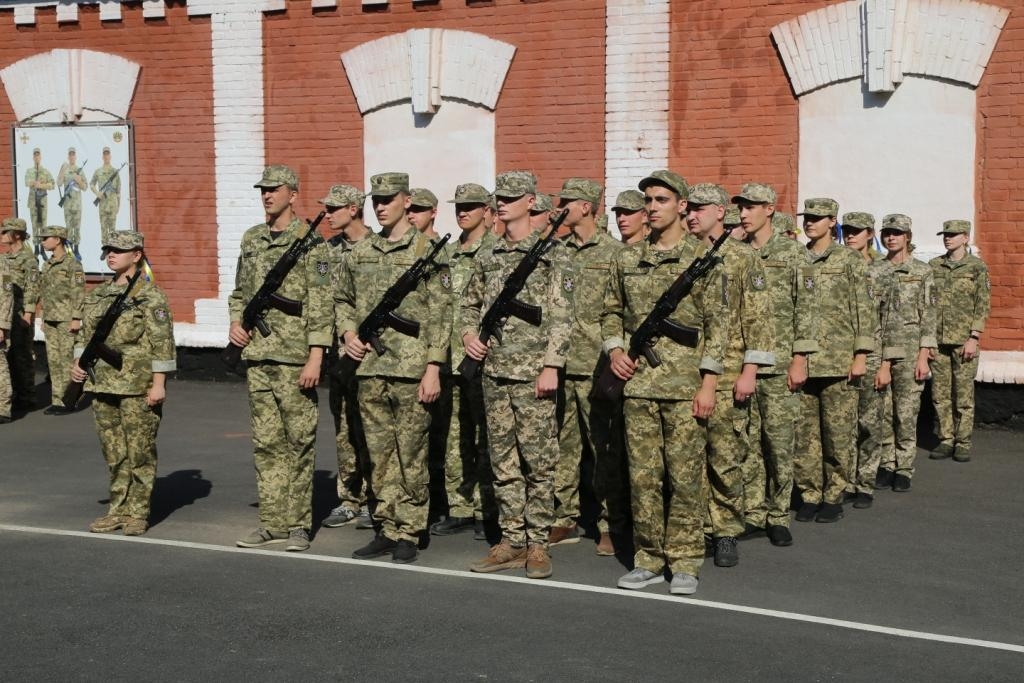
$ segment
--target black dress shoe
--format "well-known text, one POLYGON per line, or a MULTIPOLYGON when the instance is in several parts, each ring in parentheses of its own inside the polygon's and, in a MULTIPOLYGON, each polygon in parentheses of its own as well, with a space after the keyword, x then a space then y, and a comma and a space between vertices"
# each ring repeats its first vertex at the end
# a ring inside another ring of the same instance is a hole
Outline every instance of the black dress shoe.
POLYGON ((408 540, 399 540, 392 554, 392 561, 396 563, 405 564, 413 562, 417 559, 418 555, 417 545, 413 542, 408 540))
POLYGON ((353 552, 353 558, 360 559, 370 559, 391 553, 398 547, 398 542, 390 539, 382 534, 378 534, 371 542, 353 552))
POLYGON ((446 536, 473 529, 474 525, 474 517, 448 517, 443 520, 435 523, 430 526, 430 533, 433 535, 446 536))
POLYGON ((836 522, 843 517, 843 509, 841 504, 833 503, 823 503, 820 508, 814 520, 820 523, 831 523, 836 522))
POLYGON ((853 503, 853 507, 857 509, 867 509, 872 507, 873 503, 873 496, 870 494, 862 492, 858 492, 853 503))
POLYGON ((769 525, 767 528, 767 535, 772 545, 780 547, 784 547, 792 545, 793 539, 790 531, 787 527, 780 525, 769 525))
POLYGON ((901 474, 895 474, 892 483, 892 490, 896 492, 908 492, 911 488, 911 481, 909 477, 901 474))
POLYGON ((894 475, 894 471, 884 468, 880 468, 877 473, 874 488, 877 490, 887 489, 891 487, 894 475))
POLYGON ((800 507, 795 517, 796 521, 805 522, 809 522, 813 520, 818 510, 819 505, 805 501, 800 507))

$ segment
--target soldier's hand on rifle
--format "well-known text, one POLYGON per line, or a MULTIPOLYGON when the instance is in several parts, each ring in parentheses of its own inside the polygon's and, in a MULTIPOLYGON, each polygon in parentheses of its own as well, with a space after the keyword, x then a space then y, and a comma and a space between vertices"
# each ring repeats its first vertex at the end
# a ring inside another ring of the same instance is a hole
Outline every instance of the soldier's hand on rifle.
POLYGON ((434 402, 439 398, 441 393, 440 370, 439 364, 429 363, 421 379, 418 389, 418 399, 421 403, 430 404, 434 402))
POLYGON ((344 346, 345 354, 354 360, 361 362, 371 347, 370 345, 362 342, 354 331, 347 331, 344 336, 345 344, 344 346))
POLYGON ((545 398, 552 395, 557 391, 559 382, 558 375, 558 369, 554 367, 545 366, 539 375, 536 382, 535 389, 535 398, 545 398))
POLYGON ((229 331, 229 338, 232 344, 243 348, 248 345, 252 337, 252 333, 245 331, 240 322, 232 322, 229 331))
POLYGON ((471 358, 477 361, 483 361, 488 352, 488 346, 480 341, 479 336, 468 334, 463 337, 464 347, 467 355, 471 358))
POLYGON ((636 363, 622 348, 611 350, 609 362, 612 373, 620 380, 627 381, 631 379, 635 373, 636 363))
POLYGON ((76 358, 71 368, 71 377, 74 382, 79 383, 85 382, 89 375, 80 366, 76 358))

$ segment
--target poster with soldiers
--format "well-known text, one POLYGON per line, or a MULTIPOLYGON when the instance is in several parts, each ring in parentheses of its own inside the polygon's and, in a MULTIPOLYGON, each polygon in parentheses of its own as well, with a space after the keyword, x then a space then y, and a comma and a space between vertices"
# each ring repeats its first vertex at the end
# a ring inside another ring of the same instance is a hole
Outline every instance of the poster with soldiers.
POLYGON ((12 145, 14 152, 14 213, 28 222, 32 242, 40 256, 40 233, 48 224, 67 227, 69 249, 81 262, 86 273, 106 273, 106 268, 100 254, 103 237, 116 230, 135 230, 133 142, 131 125, 127 123, 111 124, 47 125, 25 125, 12 127, 12 145))

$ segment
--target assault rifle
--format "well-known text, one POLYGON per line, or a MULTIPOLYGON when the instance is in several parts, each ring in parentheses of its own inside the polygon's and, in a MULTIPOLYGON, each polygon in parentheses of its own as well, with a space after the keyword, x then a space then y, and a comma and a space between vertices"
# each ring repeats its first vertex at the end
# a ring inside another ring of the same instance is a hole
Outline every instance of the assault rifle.
POLYGON ((65 184, 64 188, 57 206, 62 208, 69 197, 75 185, 75 181, 74 177, 81 174, 88 162, 88 159, 78 169, 70 168, 68 172, 71 177, 65 184))
MULTIPOLYGON (((320 238, 317 228, 327 213, 323 209, 309 226, 306 233, 294 241, 266 275, 263 283, 244 309, 241 319, 241 326, 247 333, 256 328, 264 338, 271 335, 272 331, 265 318, 266 312, 272 307, 290 316, 301 316, 303 309, 302 302, 284 297, 276 293, 283 283, 288 274, 301 257, 317 245, 320 238)), ((230 342, 223 352, 221 358, 228 368, 234 370, 240 362, 243 348, 230 342)))
MULTIPOLYGON (((356 331, 357 337, 365 344, 371 345, 377 355, 383 355, 387 350, 380 337, 386 327, 390 327, 400 333, 418 339, 420 331, 420 322, 398 316, 395 312, 405 298, 416 289, 422 279, 428 275, 430 267, 443 247, 447 244, 450 235, 444 234, 433 242, 430 251, 424 256, 416 260, 386 291, 379 302, 359 325, 356 331)), ((350 379, 360 363, 343 352, 336 365, 336 375, 344 382, 350 379)))
POLYGON ((127 162, 124 162, 104 183, 99 189, 96 197, 93 201, 94 206, 98 206, 112 185, 114 179, 118 177, 120 170, 123 169, 127 162))
MULTIPOLYGON (((123 355, 105 344, 119 316, 129 308, 128 297, 143 271, 139 267, 129 280, 125 290, 117 296, 100 319, 94 332, 78 360, 79 366, 88 373, 89 377, 95 382, 94 368, 98 361, 102 360, 119 371, 123 368, 123 355)), ((74 410, 83 392, 84 383, 72 380, 68 384, 61 399, 66 408, 74 410)))
MULTIPOLYGON (((554 244, 557 230, 568 215, 567 208, 551 221, 551 226, 546 236, 536 242, 507 278, 499 295, 484 314, 480 324, 479 340, 486 345, 492 336, 501 342, 503 327, 509 316, 514 316, 533 326, 539 326, 542 321, 542 311, 540 307, 520 302, 516 298, 525 286, 529 276, 535 270, 541 259, 554 244)), ((466 355, 458 366, 459 373, 467 380, 473 378, 479 370, 483 362, 466 355)))
MULTIPOLYGON (((661 360, 654 348, 657 338, 664 336, 683 346, 695 347, 699 341, 700 331, 694 328, 678 324, 668 318, 676 309, 679 304, 691 291, 695 283, 715 265, 717 251, 730 236, 726 230, 701 257, 694 260, 660 297, 651 311, 630 337, 627 353, 635 362, 642 354, 652 368, 660 366, 661 360)), ((616 400, 621 397, 625 383, 612 372, 610 358, 606 360, 595 387, 595 395, 610 400, 616 400)))

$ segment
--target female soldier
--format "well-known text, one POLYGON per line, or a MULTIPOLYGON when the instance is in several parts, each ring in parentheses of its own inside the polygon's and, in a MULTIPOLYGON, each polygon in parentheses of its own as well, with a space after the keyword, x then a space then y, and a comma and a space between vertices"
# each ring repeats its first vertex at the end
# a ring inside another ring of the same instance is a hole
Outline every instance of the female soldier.
POLYGON ((85 291, 85 278, 82 266, 67 250, 67 229, 60 226, 49 226, 40 231, 42 248, 51 254, 50 258, 44 263, 40 280, 39 295, 51 385, 51 404, 43 413, 49 415, 61 415, 73 412, 73 407, 64 407, 61 397, 68 383, 76 336, 81 327, 82 307, 85 291))
MULTIPOLYGON (((122 355, 123 365, 121 371, 101 360, 95 365, 92 385, 95 422, 110 476, 109 512, 90 524, 89 531, 102 533, 123 529, 124 535, 143 535, 147 529, 151 495, 156 473, 156 439, 164 403, 166 373, 176 370, 172 318, 165 293, 153 283, 139 278, 133 286, 106 342, 107 346, 122 355)), ((135 232, 113 232, 104 240, 103 249, 108 267, 114 272, 113 280, 98 287, 87 295, 83 307, 83 340, 89 340, 97 324, 117 296, 124 292, 129 280, 144 263, 143 236, 135 232)), ((83 349, 76 347, 71 379, 82 383, 88 376, 77 360, 83 349)))

